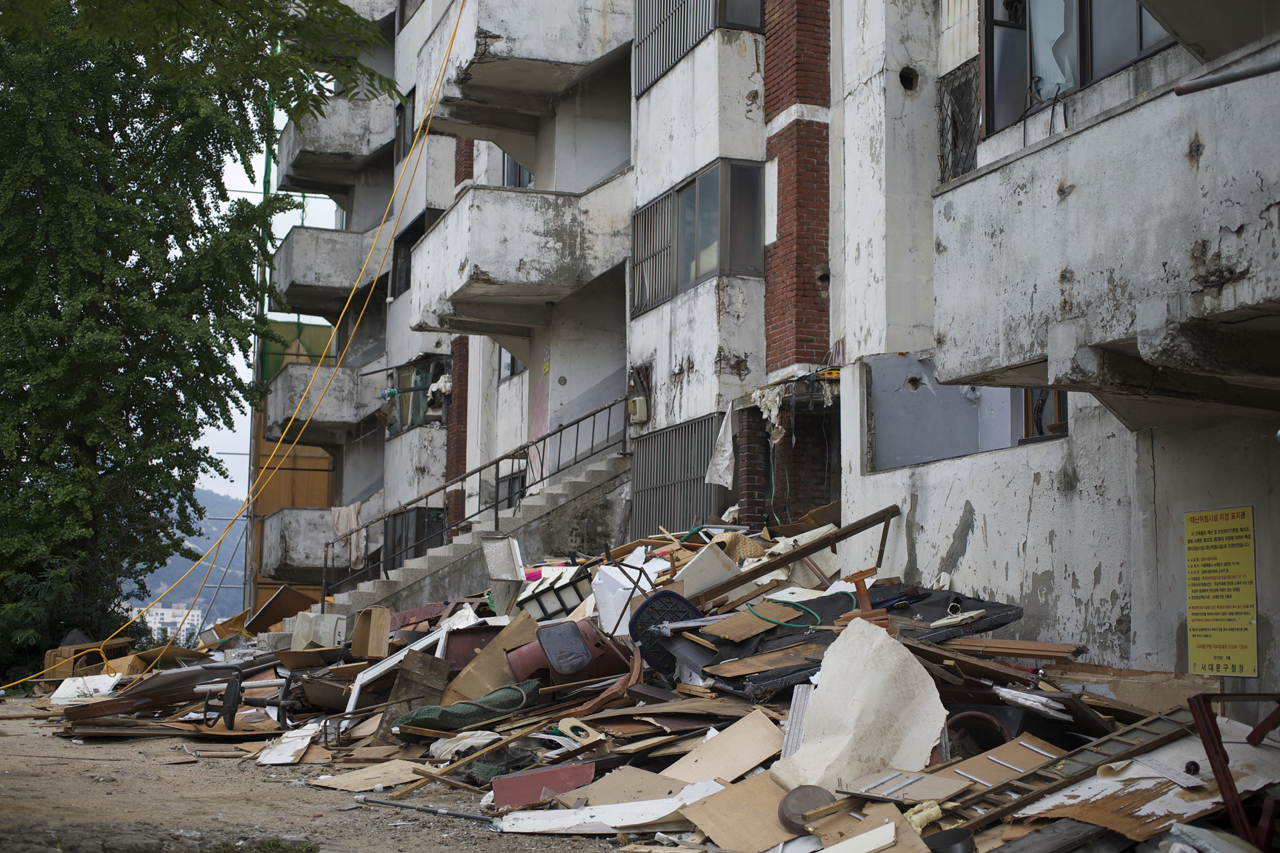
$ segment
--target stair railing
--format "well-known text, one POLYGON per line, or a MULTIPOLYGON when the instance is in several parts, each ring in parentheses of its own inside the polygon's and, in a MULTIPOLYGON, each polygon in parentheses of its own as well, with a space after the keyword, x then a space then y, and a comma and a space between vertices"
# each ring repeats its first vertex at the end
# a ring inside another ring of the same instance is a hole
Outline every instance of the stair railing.
POLYGON ((580 463, 625 443, 626 397, 621 397, 444 483, 325 542, 322 580, 321 613, 330 593, 354 589, 361 581, 385 577, 402 564, 404 555, 421 556, 429 548, 447 543, 460 528, 491 511, 496 529, 503 509, 515 509, 528 490, 580 463), (405 537, 406 543, 394 552, 386 553, 392 545, 384 531, 383 553, 371 562, 368 545, 370 528, 414 507, 427 507, 431 499, 443 494, 444 523, 423 534, 405 537), (344 543, 350 552, 353 537, 362 531, 363 568, 338 579, 339 567, 332 564, 338 546, 344 543), (455 520, 448 520, 450 502, 461 504, 455 520), (476 498, 477 510, 466 512, 469 496, 476 498))

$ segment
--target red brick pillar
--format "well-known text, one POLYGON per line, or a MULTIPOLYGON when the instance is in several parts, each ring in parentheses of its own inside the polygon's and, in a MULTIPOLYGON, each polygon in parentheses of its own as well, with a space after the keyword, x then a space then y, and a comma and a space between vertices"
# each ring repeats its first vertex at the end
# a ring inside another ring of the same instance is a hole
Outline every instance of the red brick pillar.
POLYGON ((830 23, 829 0, 766 0, 765 119, 771 121, 797 106, 794 120, 777 129, 767 142, 767 158, 777 158, 778 172, 777 209, 777 240, 766 249, 766 368, 770 371, 796 364, 821 364, 829 348, 829 282, 817 280, 829 257, 829 142, 826 112, 830 105, 830 23))
POLYGON ((455 141, 455 188, 474 179, 474 159, 475 147, 474 140, 458 138, 455 141))
POLYGON ((738 409, 739 429, 736 437, 737 449, 735 477, 739 507, 738 524, 745 525, 757 532, 767 523, 768 479, 768 461, 769 455, 767 426, 759 409, 754 407, 738 409))
MULTIPOLYGON (((446 424, 446 480, 451 480, 467 472, 468 384, 469 356, 469 338, 465 336, 456 336, 451 341, 452 361, 452 389, 446 424)), ((450 527, 460 521, 464 515, 465 497, 464 490, 460 487, 446 492, 446 517, 450 527)))

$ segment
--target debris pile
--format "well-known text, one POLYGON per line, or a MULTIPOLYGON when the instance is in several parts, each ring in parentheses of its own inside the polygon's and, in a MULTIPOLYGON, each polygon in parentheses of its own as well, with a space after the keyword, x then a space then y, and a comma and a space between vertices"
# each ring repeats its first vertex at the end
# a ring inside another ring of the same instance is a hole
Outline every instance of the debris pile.
POLYGON ((58 733, 68 737, 173 736, 224 743, 187 749, 197 756, 251 759, 263 765, 320 764, 327 769, 308 784, 358 794, 361 802, 483 821, 501 832, 614 836, 624 853, 875 851, 1065 851, 1079 848, 1219 850, 1244 838, 1268 850, 1275 807, 1263 791, 1280 781, 1280 755, 1266 738, 1280 720, 1274 713, 1256 730, 1217 716, 1205 694, 1222 692, 1220 678, 1108 669, 1075 662, 1084 647, 981 636, 1022 618, 1020 607, 977 599, 946 587, 926 588, 848 564, 848 538, 878 529, 880 564, 895 506, 841 527, 835 505, 816 509, 795 525, 756 533, 715 519, 692 530, 656 535, 601 554, 524 565, 514 540, 494 535, 483 543, 491 589, 397 614, 377 606, 357 612, 348 633, 341 617, 310 616, 289 650, 259 652, 243 631, 220 632, 211 646, 153 661, 164 668, 140 677, 148 652, 115 661, 102 673, 67 679, 53 701, 66 702, 58 733), (450 811, 409 798, 460 789, 480 798, 472 812, 450 811), (1249 812, 1260 799, 1264 820, 1255 828, 1249 812), (316 642, 325 635, 349 637, 345 643, 316 642), (1224 842, 1213 822, 1237 836, 1224 842))

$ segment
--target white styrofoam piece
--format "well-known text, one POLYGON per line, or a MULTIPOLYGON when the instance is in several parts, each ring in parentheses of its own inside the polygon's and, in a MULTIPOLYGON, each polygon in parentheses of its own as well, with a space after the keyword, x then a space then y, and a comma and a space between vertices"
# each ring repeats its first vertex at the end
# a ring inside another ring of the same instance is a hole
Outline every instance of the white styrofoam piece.
POLYGON ((684 583, 684 597, 690 597, 723 582, 731 580, 740 574, 737 564, 717 546, 709 546, 701 549, 696 556, 677 572, 674 579, 684 583))
POLYGON ((100 675, 66 678, 49 699, 50 704, 64 706, 97 699, 111 692, 122 678, 122 673, 111 675, 100 675))
POLYGON ((278 739, 272 742, 260 752, 256 761, 257 765, 294 765, 302 758, 313 739, 320 731, 320 724, 312 723, 301 728, 286 732, 278 739))
POLYGON ((878 853, 896 844, 896 824, 892 822, 887 822, 881 826, 838 843, 827 849, 831 853, 878 853))

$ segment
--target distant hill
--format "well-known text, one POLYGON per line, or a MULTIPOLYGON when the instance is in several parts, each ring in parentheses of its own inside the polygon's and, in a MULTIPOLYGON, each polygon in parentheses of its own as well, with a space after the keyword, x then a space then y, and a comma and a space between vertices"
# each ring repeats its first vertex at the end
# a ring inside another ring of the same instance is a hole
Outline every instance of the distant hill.
MULTIPOLYGON (((213 600, 213 613, 209 623, 237 614, 243 610, 243 575, 245 555, 245 540, 241 538, 244 521, 235 523, 222 544, 215 567, 209 577, 208 585, 200 597, 199 606, 205 610, 213 600), (214 590, 208 588, 218 584, 221 578, 221 585, 236 587, 220 589, 214 599, 214 590), (223 580, 223 569, 229 565, 223 580)), ((198 524, 199 534, 186 540, 193 549, 202 554, 212 546, 230 522, 221 519, 234 516, 240 505, 240 500, 203 489, 196 489, 196 498, 205 509, 206 519, 198 524)), ((192 566, 192 561, 174 554, 165 565, 146 578, 146 582, 153 597, 170 587, 192 566)), ((205 561, 172 591, 166 592, 162 600, 162 606, 175 606, 181 602, 189 602, 197 590, 209 564, 205 561)), ((149 600, 134 599, 131 603, 138 605, 147 604, 149 600)))

